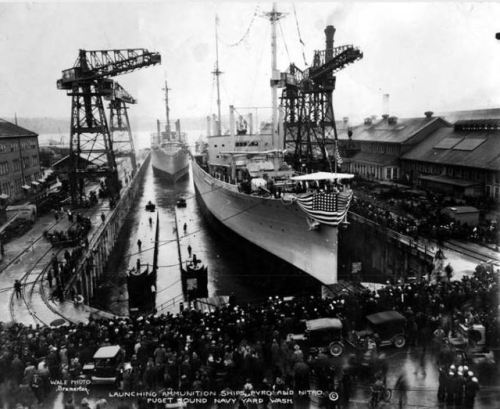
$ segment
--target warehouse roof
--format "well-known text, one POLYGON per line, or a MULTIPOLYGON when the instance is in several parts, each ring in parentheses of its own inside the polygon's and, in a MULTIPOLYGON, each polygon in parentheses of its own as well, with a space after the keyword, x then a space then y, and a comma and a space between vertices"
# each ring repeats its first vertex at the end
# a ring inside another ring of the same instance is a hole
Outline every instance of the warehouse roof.
MULTIPOLYGON (((368 121, 361 125, 352 128, 352 140, 357 141, 395 143, 408 143, 412 137, 421 130, 430 124, 440 120, 444 125, 448 124, 442 118, 436 117, 402 118, 391 117, 386 119, 381 119, 375 122, 368 121)), ((347 133, 341 133, 338 139, 347 139, 347 133)))
POLYGON ((444 112, 436 114, 436 116, 440 116, 444 118, 449 122, 454 123, 459 120, 466 119, 470 120, 479 119, 496 119, 500 118, 500 108, 495 108, 491 109, 487 109, 467 110, 460 111, 444 112))
POLYGON ((487 128, 483 129, 468 130, 464 128, 461 130, 457 130, 453 127, 443 127, 434 132, 404 155, 403 154, 402 159, 433 163, 446 164, 460 166, 493 170, 500 171, 500 130, 487 128))
POLYGON ((33 132, 19 126, 15 124, 0 118, 0 138, 26 137, 34 137, 39 136, 33 132))

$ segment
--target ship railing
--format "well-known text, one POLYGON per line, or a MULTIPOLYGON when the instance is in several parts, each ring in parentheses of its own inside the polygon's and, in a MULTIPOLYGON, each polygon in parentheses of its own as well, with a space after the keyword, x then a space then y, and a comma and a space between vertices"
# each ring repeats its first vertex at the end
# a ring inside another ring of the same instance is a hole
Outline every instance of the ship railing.
POLYGON ((175 296, 159 305, 156 309, 158 313, 167 309, 172 308, 176 306, 176 304, 180 305, 180 303, 184 301, 184 296, 182 293, 175 296))

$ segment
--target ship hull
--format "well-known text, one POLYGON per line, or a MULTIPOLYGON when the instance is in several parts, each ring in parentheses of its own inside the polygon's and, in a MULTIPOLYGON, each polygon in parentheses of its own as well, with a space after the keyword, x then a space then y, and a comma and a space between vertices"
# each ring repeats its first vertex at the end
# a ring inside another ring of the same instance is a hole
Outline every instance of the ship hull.
POLYGON ((152 149, 152 165, 154 174, 171 183, 174 183, 185 177, 189 174, 189 153, 182 150, 180 150, 174 153, 166 152, 161 149, 152 149))
POLYGON ((215 219, 233 232, 259 247, 291 264, 326 285, 337 283, 338 228, 332 226, 322 225, 317 229, 310 231, 305 214, 296 203, 285 203, 280 199, 268 198, 240 193, 236 186, 221 181, 213 177, 203 170, 197 163, 193 160, 193 179, 198 198, 206 209, 215 219))

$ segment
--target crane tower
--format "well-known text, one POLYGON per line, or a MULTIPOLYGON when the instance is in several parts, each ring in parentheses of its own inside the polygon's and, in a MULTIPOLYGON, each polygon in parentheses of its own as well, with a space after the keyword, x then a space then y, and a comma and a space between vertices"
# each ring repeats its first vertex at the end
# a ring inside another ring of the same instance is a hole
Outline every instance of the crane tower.
POLYGON ((332 95, 335 88, 336 78, 334 74, 350 64, 362 58, 363 54, 359 49, 349 45, 334 47, 334 40, 335 29, 332 25, 325 28, 326 42, 326 49, 321 51, 315 51, 312 66, 305 70, 301 70, 292 63, 286 73, 282 73, 282 84, 284 88, 282 92, 281 101, 284 112, 284 147, 289 153, 291 161, 298 170, 303 165, 311 168, 337 171, 331 167, 330 156, 336 151, 337 135, 332 99, 332 95))
POLYGON ((113 141, 110 129, 114 131, 128 127, 129 137, 127 143, 130 156, 134 155, 133 146, 125 103, 136 102, 122 87, 110 78, 145 67, 161 63, 161 54, 143 49, 124 49, 120 50, 81 50, 73 67, 62 71, 62 78, 57 81, 57 88, 67 90, 67 94, 72 98, 69 160, 70 158, 69 183, 72 204, 78 207, 85 199, 85 180, 104 176, 111 198, 117 198, 120 189, 116 161, 116 148, 123 144, 121 140, 113 141), (103 103, 103 97, 110 100, 111 118, 111 126, 108 126, 103 103))

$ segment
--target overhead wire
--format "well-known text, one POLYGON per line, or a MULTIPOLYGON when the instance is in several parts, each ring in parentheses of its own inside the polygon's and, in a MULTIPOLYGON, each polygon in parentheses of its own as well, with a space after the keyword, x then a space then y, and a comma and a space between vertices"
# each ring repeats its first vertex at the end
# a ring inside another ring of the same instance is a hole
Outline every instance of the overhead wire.
MULTIPOLYGON (((241 214, 246 212, 259 205, 261 203, 257 203, 247 208, 240 211, 221 220, 222 221, 226 221, 241 214)), ((154 246, 146 249, 142 250, 139 252, 132 253, 124 256, 125 259, 128 259, 145 251, 148 250, 154 249, 154 246)), ((182 238, 193 235, 202 231, 204 230, 200 228, 194 231, 187 233, 182 238)), ((177 241, 176 239, 172 239, 160 244, 159 245, 158 247, 177 241)), ((218 187, 218 188, 205 193, 200 195, 204 195, 209 193, 213 193, 214 191, 222 189, 222 187, 218 187)))
POLYGON ((300 44, 301 42, 302 48, 302 56, 304 61, 304 65, 307 66, 308 66, 305 54, 305 44, 301 36, 301 34, 298 19, 296 10, 295 5, 296 4, 292 3, 295 20, 297 31, 300 44))
POLYGON ((291 63, 291 58, 289 52, 287 44, 283 30, 281 23, 281 21, 278 21, 278 24, 279 26, 282 39, 285 49, 288 59, 291 63))

